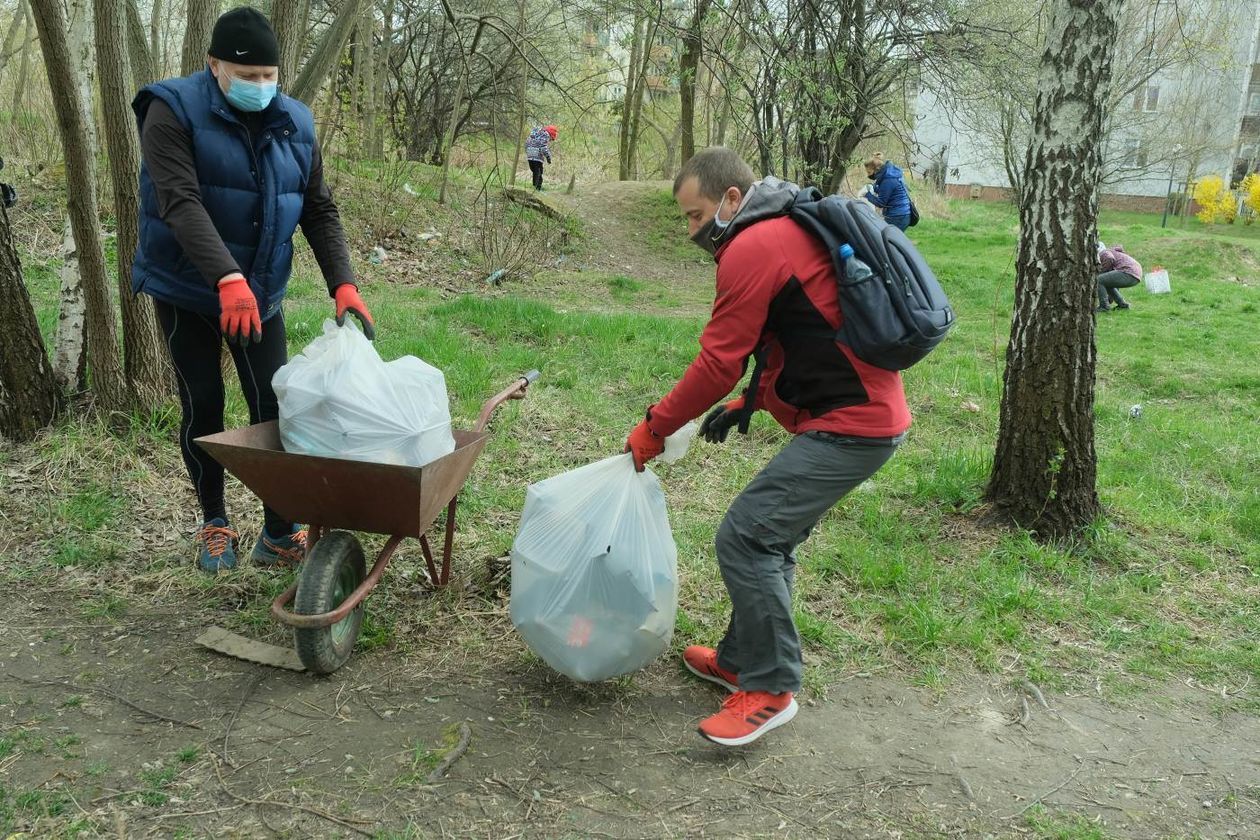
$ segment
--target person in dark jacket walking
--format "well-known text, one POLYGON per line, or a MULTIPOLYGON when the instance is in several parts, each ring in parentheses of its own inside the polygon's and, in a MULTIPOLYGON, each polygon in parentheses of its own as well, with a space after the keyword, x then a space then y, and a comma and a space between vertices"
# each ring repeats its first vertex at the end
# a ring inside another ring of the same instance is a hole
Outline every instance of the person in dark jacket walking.
MULTIPOLYGON (((252 8, 240 7, 221 15, 214 28, 205 69, 190 76, 165 80, 143 88, 133 101, 142 147, 140 244, 132 268, 132 291, 151 296, 173 366, 181 405, 180 447, 202 510, 203 522, 197 533, 199 567, 210 574, 235 567, 237 535, 231 528, 224 503, 224 470, 193 439, 224 430, 224 391, 220 363, 222 341, 227 340, 253 424, 278 418, 278 407, 271 378, 288 357, 282 304, 290 274, 295 230, 300 224, 326 280, 339 324, 354 313, 370 339, 374 322, 353 281, 345 235, 323 172, 311 111, 304 104, 277 91, 279 47, 268 18, 252 8)), ((306 531, 264 507, 264 526, 250 557, 257 565, 295 564, 304 556, 306 531)))
POLYGON ((559 131, 553 124, 534 128, 531 132, 526 142, 526 156, 532 175, 532 179, 535 190, 541 191, 543 187, 543 162, 550 164, 552 160, 550 144, 555 141, 559 131))
POLYGON ((795 716, 801 677, 801 649, 790 606, 797 549, 823 515, 843 496, 872 475, 893 455, 911 422, 900 374, 865 364, 834 338, 842 320, 833 261, 824 244, 785 215, 799 188, 770 177, 754 184, 752 169, 731 150, 713 147, 696 154, 683 167, 674 184, 674 195, 688 222, 691 239, 714 256, 717 266, 716 297, 710 320, 700 336, 700 353, 668 395, 652 406, 625 443, 638 469, 663 451, 665 438, 708 411, 699 433, 712 443, 721 442, 755 410, 766 409, 793 437, 732 503, 716 534, 716 558, 733 607, 729 627, 717 649, 691 645, 682 656, 690 672, 733 691, 718 713, 702 721, 698 729, 704 738, 725 745, 745 745, 795 716), (744 397, 714 407, 740 380, 751 356, 759 361, 744 397))
POLYGON ((902 170, 890 161, 885 161, 882 151, 867 159, 864 164, 867 175, 875 183, 866 187, 865 197, 883 213, 886 222, 904 231, 909 225, 911 214, 911 201, 904 183, 902 170))
POLYGON ((1110 310, 1109 299, 1116 309, 1127 310, 1130 306, 1119 293, 1119 289, 1132 287, 1142 280, 1142 268, 1136 260, 1125 252, 1122 246, 1117 245, 1107 249, 1100 241, 1098 256, 1100 272, 1097 278, 1097 289, 1099 301, 1097 311, 1105 312, 1110 310))

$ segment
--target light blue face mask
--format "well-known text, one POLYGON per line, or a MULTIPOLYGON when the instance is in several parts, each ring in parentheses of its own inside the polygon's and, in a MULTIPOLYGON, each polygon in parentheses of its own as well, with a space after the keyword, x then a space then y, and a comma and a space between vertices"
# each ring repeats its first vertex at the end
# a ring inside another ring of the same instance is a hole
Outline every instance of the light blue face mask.
POLYGON ((279 87, 276 82, 251 82, 234 77, 230 77, 230 82, 226 97, 228 101, 233 107, 246 112, 256 112, 264 110, 275 96, 279 87))
POLYGON ((716 231, 721 231, 726 229, 731 223, 734 217, 724 221, 720 219, 720 212, 726 197, 724 193, 721 200, 720 200, 713 219, 713 224, 716 231))

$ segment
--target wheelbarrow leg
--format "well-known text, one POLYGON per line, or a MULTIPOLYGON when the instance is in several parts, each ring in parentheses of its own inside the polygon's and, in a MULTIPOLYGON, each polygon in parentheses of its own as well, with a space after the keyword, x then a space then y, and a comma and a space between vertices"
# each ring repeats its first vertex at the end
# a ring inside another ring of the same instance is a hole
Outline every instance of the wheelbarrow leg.
POLYGON ((442 567, 439 573, 426 535, 420 537, 420 541, 422 549, 428 568, 430 579, 434 586, 446 586, 449 582, 450 576, 458 497, 457 496, 448 504, 442 562, 442 567))

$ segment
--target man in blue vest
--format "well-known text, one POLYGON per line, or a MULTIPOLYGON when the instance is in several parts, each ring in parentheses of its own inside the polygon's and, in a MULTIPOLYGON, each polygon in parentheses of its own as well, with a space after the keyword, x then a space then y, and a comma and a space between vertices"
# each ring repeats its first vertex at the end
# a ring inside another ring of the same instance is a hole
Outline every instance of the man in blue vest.
MULTIPOLYGON (((143 88, 133 102, 142 146, 140 244, 132 270, 132 291, 151 295, 173 365, 182 409, 179 444, 202 509, 203 523, 197 534, 200 567, 210 574, 235 567, 237 535, 230 527, 224 499, 224 469, 194 442, 194 438, 224 430, 224 390, 219 359, 226 338, 253 424, 278 418, 272 376, 288 360, 282 303, 290 276, 295 229, 301 225, 335 302, 338 325, 354 313, 371 339, 374 323, 354 284, 344 230, 324 177, 313 119, 308 106, 277 91, 279 46, 269 20, 257 10, 243 6, 221 15, 214 28, 205 70, 189 76, 165 80, 143 88)), ((264 527, 250 557, 256 565, 271 566, 301 562, 307 532, 264 507, 264 527)))

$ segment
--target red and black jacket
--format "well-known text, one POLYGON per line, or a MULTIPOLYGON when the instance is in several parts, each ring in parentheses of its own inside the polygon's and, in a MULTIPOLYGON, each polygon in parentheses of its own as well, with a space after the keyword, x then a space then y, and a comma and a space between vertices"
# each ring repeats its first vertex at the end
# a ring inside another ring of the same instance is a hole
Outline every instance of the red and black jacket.
POLYGON ((668 436, 727 396, 741 379, 753 354, 765 354, 765 364, 753 408, 768 410, 785 429, 794 434, 813 430, 865 437, 887 438, 902 434, 912 423, 900 374, 866 364, 855 357, 849 348, 829 338, 842 323, 832 258, 821 243, 785 215, 756 222, 735 232, 717 251, 717 289, 712 315, 700 338, 701 351, 677 385, 650 411, 649 424, 655 434, 668 436))

